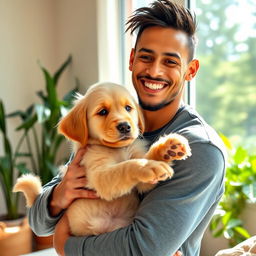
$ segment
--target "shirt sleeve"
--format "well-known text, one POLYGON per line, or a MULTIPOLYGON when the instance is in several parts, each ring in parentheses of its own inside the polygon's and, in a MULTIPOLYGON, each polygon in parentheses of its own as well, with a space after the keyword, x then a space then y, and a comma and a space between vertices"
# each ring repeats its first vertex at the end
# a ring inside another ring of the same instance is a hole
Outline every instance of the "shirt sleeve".
POLYGON ((183 255, 193 255, 186 252, 186 247, 193 247, 195 243, 199 247, 203 233, 223 192, 223 182, 225 166, 225 161, 221 150, 213 145, 205 143, 195 143, 191 145, 193 155, 184 161, 176 161, 173 167, 175 172, 174 177, 170 180, 161 183, 154 189, 147 194, 142 201, 134 219, 133 223, 126 227, 107 233, 96 236, 78 237, 70 237, 65 244, 65 256, 94 256, 98 255, 105 256, 130 256, 134 255, 138 256, 142 255, 147 256, 169 256, 173 254, 181 247, 183 255), (188 239, 191 243, 184 246, 188 239))
POLYGON ((55 186, 59 183, 61 179, 59 175, 55 177, 54 176, 53 180, 46 184, 43 188, 43 192, 38 196, 33 205, 28 211, 28 217, 30 226, 34 233, 39 236, 46 236, 51 235, 54 231, 55 226, 58 221, 63 214, 62 212, 57 216, 53 217, 51 216, 49 211, 48 204, 50 200, 52 192, 55 186))

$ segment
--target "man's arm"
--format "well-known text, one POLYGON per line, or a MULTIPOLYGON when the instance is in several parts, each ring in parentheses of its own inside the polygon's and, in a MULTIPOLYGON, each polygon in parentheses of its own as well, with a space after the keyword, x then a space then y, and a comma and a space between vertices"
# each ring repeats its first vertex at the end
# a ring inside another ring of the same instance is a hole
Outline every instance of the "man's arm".
POLYGON ((200 143, 195 143, 191 145, 193 156, 184 161, 178 161, 174 167, 175 173, 174 177, 167 182, 163 182, 143 199, 132 224, 124 228, 118 229, 113 232, 104 234, 98 236, 78 237, 66 236, 67 241, 65 245, 65 256, 99 255, 106 256, 133 255, 162 256, 174 254, 181 247, 183 255, 189 255, 188 250, 196 250, 193 246, 198 247, 204 231, 223 191, 224 163, 224 158, 221 151, 213 145, 200 143), (184 244, 189 237, 191 240, 189 245, 184 246, 184 244))

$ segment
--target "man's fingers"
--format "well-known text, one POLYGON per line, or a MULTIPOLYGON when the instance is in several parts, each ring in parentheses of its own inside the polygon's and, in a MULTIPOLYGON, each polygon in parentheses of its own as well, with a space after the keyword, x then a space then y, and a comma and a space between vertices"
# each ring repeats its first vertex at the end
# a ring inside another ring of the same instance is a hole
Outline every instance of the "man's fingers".
POLYGON ((81 161, 83 156, 86 151, 86 149, 84 148, 80 148, 77 152, 74 158, 71 163, 73 165, 79 165, 80 161, 81 161))
POLYGON ((84 198, 93 199, 97 199, 99 198, 96 193, 95 191, 88 190, 84 189, 80 189, 76 191, 76 197, 79 198, 84 198))
POLYGON ((84 188, 85 187, 87 183, 87 179, 84 177, 79 177, 81 178, 77 178, 74 182, 74 188, 84 188))
POLYGON ((182 256, 182 253, 179 251, 178 251, 173 255, 171 256, 182 256))

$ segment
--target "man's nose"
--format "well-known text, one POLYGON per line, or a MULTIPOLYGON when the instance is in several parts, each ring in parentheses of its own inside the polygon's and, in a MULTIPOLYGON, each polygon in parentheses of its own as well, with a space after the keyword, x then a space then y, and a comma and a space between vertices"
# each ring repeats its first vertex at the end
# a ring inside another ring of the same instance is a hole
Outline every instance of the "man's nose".
POLYGON ((152 63, 151 64, 146 70, 147 74, 151 76, 151 77, 155 77, 162 76, 164 72, 163 69, 163 68, 160 62, 156 61, 152 63))

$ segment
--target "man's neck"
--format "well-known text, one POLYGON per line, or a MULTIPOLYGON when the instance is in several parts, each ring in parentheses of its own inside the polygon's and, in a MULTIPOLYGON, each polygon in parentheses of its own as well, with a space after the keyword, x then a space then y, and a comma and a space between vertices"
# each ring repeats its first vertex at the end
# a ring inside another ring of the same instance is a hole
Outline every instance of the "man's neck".
POLYGON ((145 132, 150 132, 159 129, 169 122, 175 116, 181 105, 181 101, 179 100, 180 101, 175 101, 161 109, 156 111, 153 111, 143 110, 143 112, 145 120, 145 132))

